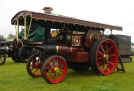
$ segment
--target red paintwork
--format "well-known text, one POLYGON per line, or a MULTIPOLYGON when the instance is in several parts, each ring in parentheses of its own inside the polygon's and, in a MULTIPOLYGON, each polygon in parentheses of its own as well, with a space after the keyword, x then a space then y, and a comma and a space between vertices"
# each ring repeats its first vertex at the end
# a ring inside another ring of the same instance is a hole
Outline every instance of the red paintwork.
POLYGON ((101 74, 106 75, 108 75, 115 71, 116 67, 117 69, 119 55, 118 52, 117 46, 116 45, 112 40, 108 39, 107 39, 103 41, 98 45, 98 47, 96 53, 96 64, 101 74), (108 60, 103 56, 105 55, 109 55, 109 56, 108 60))
POLYGON ((71 62, 78 62, 76 63, 83 62, 88 62, 88 52, 83 52, 85 51, 81 52, 77 52, 74 54, 72 54, 72 57, 70 59, 71 62))
POLYGON ((60 56, 53 56, 50 60, 49 58, 50 62, 46 65, 45 64, 46 68, 45 70, 44 68, 44 72, 46 76, 45 76, 47 80, 51 83, 58 83, 62 81, 65 77, 67 72, 67 65, 64 59, 65 58, 63 58, 60 56), (57 75, 61 72, 62 74, 60 76, 56 77, 56 75, 57 75), (55 69, 58 68, 60 71, 58 72, 57 73, 55 69), (51 75, 54 74, 54 77, 52 78, 49 76, 51 75))

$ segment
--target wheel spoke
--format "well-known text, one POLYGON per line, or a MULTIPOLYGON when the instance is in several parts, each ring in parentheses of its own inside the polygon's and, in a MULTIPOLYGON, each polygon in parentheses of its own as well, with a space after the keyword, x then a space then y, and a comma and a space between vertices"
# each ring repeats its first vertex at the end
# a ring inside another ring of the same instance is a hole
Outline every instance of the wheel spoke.
POLYGON ((108 54, 109 54, 109 46, 107 45, 105 45, 105 53, 108 54))
POLYGON ((101 64, 99 68, 101 71, 105 71, 106 67, 107 67, 106 64, 102 63, 104 64, 101 64))
POLYGON ((53 69, 55 67, 54 62, 51 61, 49 65, 50 65, 51 69, 53 69))
POLYGON ((109 53, 112 52, 113 47, 111 46, 108 47, 109 53))
POLYGON ((105 70, 108 72, 112 71, 108 68, 105 70))
POLYGON ((103 64, 103 70, 105 68, 106 64, 103 64))
POLYGON ((99 66, 103 65, 103 61, 101 60, 102 61, 98 60, 97 63, 99 66))
POLYGON ((56 67, 59 67, 59 62, 57 57, 56 63, 56 67))
POLYGON ((114 54, 110 54, 110 58, 113 58, 117 56, 114 54))
POLYGON ((110 61, 116 60, 114 61, 118 60, 118 58, 116 54, 110 54, 110 61))
POLYGON ((110 61, 109 65, 114 66, 116 64, 111 62, 110 61))
POLYGON ((102 45, 100 48, 105 55, 105 51, 102 45))
POLYGON ((56 72, 54 72, 54 76, 56 77, 56 72))
POLYGON ((100 51, 99 51, 96 53, 102 57, 105 55, 100 51))

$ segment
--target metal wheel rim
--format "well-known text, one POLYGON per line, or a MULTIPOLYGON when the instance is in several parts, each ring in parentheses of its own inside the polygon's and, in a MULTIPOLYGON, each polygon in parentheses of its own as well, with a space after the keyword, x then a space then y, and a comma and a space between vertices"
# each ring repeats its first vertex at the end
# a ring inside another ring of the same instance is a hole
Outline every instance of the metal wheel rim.
POLYGON ((98 46, 96 53, 96 63, 97 67, 101 74, 106 75, 108 75, 112 73, 116 68, 118 64, 118 50, 116 45, 112 40, 108 39, 107 40, 103 40, 98 46))
POLYGON ((40 77, 41 75, 41 62, 39 56, 37 61, 37 58, 36 60, 37 57, 35 57, 30 61, 29 65, 29 69, 31 74, 35 77, 40 77))
POLYGON ((65 58, 63 58, 59 56, 55 56, 51 58, 49 62, 44 66, 46 66, 44 70, 45 76, 47 80, 51 83, 59 83, 60 82, 65 78, 67 70, 67 65, 64 59, 65 58))

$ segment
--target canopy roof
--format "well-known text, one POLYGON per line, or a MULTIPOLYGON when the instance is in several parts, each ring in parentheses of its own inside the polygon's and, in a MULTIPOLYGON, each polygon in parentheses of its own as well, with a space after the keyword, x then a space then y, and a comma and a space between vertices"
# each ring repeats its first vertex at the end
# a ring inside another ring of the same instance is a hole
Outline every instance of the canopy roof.
POLYGON ((33 19, 37 19, 47 21, 57 22, 61 23, 74 24, 81 25, 87 27, 100 28, 105 29, 116 30, 120 30, 121 32, 122 28, 123 27, 110 25, 99 23, 87 21, 82 20, 70 17, 63 16, 61 15, 49 14, 45 13, 41 13, 29 11, 21 11, 19 12, 12 18, 11 23, 11 24, 15 24, 17 19, 23 16, 32 16, 33 19))

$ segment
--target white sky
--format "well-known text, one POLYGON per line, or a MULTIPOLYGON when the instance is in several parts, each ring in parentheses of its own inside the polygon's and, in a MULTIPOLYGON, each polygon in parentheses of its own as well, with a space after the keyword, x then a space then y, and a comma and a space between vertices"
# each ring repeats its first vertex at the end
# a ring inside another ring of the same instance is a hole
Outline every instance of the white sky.
POLYGON ((108 24, 113 25, 118 25, 123 27, 123 32, 120 33, 122 34, 131 35, 133 43, 134 41, 134 0, 0 0, 0 34, 2 34, 5 36, 6 36, 10 33, 16 34, 15 33, 14 25, 13 27, 11 24, 11 18, 18 12, 22 10, 28 10, 32 11, 43 12, 42 9, 43 7, 48 6, 53 7, 54 10, 53 13, 59 14, 72 17, 78 18, 91 21, 108 24))

